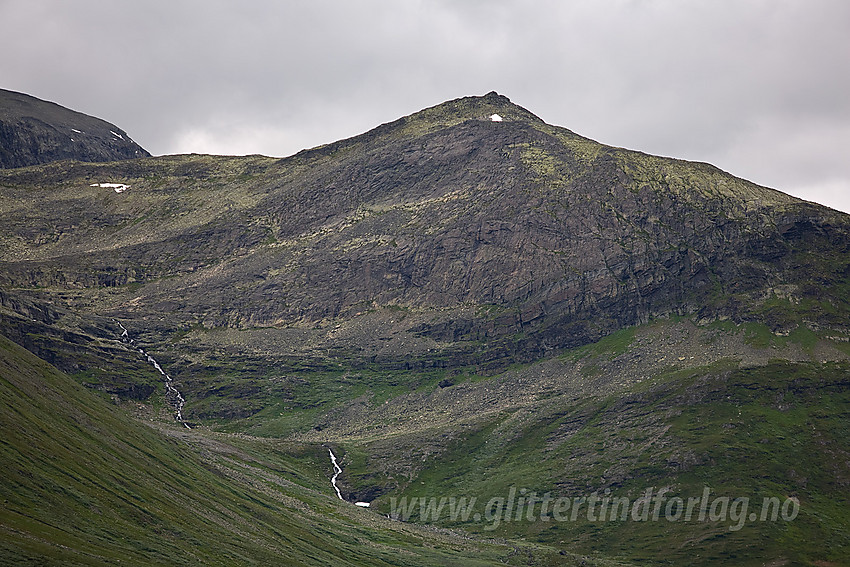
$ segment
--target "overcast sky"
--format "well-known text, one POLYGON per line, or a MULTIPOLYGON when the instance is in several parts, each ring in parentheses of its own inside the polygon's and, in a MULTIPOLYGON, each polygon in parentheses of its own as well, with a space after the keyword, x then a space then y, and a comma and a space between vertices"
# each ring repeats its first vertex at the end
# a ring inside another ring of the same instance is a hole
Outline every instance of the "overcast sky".
POLYGON ((379 124, 453 98, 496 91, 548 121, 608 144, 669 156, 710 162, 738 176, 850 212, 850 2, 844 0, 544 1, 499 0, 433 1, 234 1, 0 0, 0 87, 23 92, 114 122, 153 154, 196 152, 282 156, 362 132, 379 124))

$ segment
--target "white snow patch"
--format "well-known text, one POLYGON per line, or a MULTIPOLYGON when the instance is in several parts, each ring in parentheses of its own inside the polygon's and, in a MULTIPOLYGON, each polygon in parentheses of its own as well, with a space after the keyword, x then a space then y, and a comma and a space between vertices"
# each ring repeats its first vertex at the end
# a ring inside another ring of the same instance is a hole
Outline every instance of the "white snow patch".
POLYGON ((110 130, 110 133, 119 138, 122 140, 125 139, 121 135, 115 132, 110 130))
POLYGON ((91 187, 112 188, 116 193, 120 193, 126 191, 130 186, 125 184, 111 183, 95 183, 90 185, 91 187))
POLYGON ((500 115, 496 114, 493 114, 489 117, 491 121, 495 122, 499 122, 503 121, 503 119, 500 115))
POLYGON ((355 502, 355 505, 359 507, 366 507, 364 508, 370 507, 370 503, 369 502, 365 502, 359 501, 360 502, 355 502))

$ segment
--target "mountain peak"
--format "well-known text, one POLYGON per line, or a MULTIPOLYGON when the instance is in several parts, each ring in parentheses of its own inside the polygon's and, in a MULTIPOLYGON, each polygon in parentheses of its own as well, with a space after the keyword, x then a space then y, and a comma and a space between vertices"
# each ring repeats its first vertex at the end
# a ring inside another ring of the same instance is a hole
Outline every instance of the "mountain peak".
POLYGON ((447 101, 421 110, 376 127, 360 135, 304 150, 297 155, 301 157, 313 157, 333 155, 336 151, 361 143, 385 143, 391 140, 415 138, 469 122, 519 122, 539 126, 545 126, 543 120, 524 108, 513 103, 509 98, 494 91, 481 96, 467 96, 447 101))
POLYGON ((494 90, 482 96, 469 96, 450 100, 415 113, 402 119, 405 123, 436 128, 452 126, 470 120, 487 120, 505 122, 529 122, 542 123, 541 119, 524 108, 513 103, 508 97, 499 94, 494 90), (497 115, 501 120, 492 118, 497 115))
POLYGON ((479 98, 492 104, 497 104, 508 105, 513 104, 510 99, 506 96, 502 95, 495 91, 491 91, 485 95, 481 97, 470 97, 473 98, 479 98))

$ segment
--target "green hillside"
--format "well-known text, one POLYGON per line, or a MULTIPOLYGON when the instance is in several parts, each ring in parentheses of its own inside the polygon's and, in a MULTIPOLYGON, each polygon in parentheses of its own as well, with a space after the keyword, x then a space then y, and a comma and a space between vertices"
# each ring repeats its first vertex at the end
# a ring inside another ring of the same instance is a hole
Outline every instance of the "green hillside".
MULTIPOLYGON (((328 479, 330 466, 325 448, 242 438, 233 443, 217 434, 142 424, 19 347, 0 336, 0 380, 3 478, 0 489, 3 504, 0 519, 0 565, 267 565, 502 565, 518 547, 514 544, 472 540, 449 532, 416 528, 334 499, 328 479)), ((557 553, 542 546, 528 548, 529 555, 542 560, 557 553)))

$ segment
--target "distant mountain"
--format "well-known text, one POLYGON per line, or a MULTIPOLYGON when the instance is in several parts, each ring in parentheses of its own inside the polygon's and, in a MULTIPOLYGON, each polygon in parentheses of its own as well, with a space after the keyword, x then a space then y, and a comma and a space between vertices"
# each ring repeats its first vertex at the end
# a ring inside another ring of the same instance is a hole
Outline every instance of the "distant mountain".
POLYGON ((148 152, 133 141, 123 130, 107 122, 22 93, 0 89, 0 168, 14 168, 68 159, 89 162, 104 162, 151 156, 148 152))

